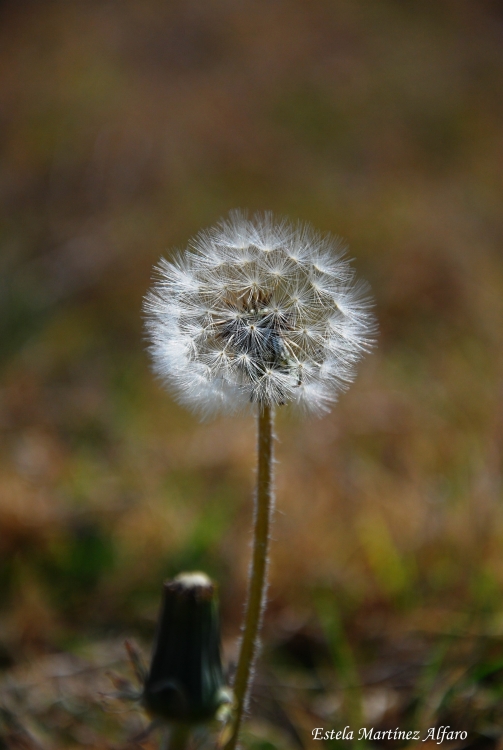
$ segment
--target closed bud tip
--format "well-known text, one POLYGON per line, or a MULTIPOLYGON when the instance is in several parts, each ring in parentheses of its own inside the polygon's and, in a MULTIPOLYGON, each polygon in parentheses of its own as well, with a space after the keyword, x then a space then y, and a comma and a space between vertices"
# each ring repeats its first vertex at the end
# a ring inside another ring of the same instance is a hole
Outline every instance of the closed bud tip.
POLYGON ((169 721, 189 724, 207 722, 214 718, 223 704, 229 701, 223 677, 220 649, 220 632, 217 587, 206 574, 199 572, 181 574, 164 584, 163 597, 152 660, 145 684, 143 699, 144 705, 153 716, 169 721))

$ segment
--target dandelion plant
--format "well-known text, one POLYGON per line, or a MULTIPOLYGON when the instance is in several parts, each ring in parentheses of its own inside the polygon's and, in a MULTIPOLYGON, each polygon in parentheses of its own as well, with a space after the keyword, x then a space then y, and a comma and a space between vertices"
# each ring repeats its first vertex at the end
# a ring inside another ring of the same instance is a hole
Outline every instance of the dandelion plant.
POLYGON ((317 233, 309 225, 277 220, 269 213, 249 219, 245 213, 234 212, 215 227, 198 234, 172 263, 162 259, 157 268, 157 278, 144 303, 154 368, 182 403, 206 416, 219 411, 234 411, 252 406, 258 419, 258 464, 253 549, 244 627, 233 690, 235 705, 234 718, 226 747, 231 750, 236 746, 241 722, 246 709, 266 595, 270 524, 274 501, 273 476, 273 433, 275 408, 290 403, 317 415, 327 411, 354 378, 356 364, 373 344, 374 322, 366 285, 355 280, 355 273, 337 238, 317 233))

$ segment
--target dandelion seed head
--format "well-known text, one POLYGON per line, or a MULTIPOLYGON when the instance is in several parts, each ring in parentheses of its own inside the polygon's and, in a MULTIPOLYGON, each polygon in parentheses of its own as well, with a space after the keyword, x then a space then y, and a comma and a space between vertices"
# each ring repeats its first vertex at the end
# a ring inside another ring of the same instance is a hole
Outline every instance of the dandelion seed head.
POLYGON ((339 241, 332 237, 319 234, 306 224, 293 225, 284 220, 275 221, 270 213, 249 218, 242 212, 234 212, 214 228, 201 232, 172 263, 162 259, 156 268, 157 279, 145 299, 146 323, 154 369, 175 393, 179 401, 206 415, 219 410, 229 411, 251 404, 268 405, 294 403, 307 411, 326 412, 354 378, 356 364, 373 345, 375 322, 366 285, 355 281, 354 272, 339 241))

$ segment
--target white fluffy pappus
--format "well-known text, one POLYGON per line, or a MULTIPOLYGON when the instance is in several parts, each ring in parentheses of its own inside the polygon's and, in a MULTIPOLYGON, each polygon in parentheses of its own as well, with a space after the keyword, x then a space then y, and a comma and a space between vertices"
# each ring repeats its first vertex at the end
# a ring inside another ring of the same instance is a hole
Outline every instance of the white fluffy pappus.
POLYGON ((279 405, 292 402, 311 412, 325 412, 354 378, 356 364, 373 345, 376 327, 366 284, 355 281, 355 275, 338 238, 318 233, 306 224, 277 220, 269 213, 248 218, 246 214, 236 211, 216 226, 197 235, 172 263, 162 259, 156 268, 156 281, 145 299, 144 308, 154 369, 175 393, 179 401, 206 415, 220 410, 231 411, 250 404, 279 405))

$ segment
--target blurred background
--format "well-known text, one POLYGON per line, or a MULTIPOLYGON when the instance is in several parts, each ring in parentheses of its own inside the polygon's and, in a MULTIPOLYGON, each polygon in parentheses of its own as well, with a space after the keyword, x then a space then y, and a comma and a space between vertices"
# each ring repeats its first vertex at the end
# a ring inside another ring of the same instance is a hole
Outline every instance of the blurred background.
POLYGON ((149 655, 163 580, 183 570, 203 569, 220 582, 226 663, 233 661, 245 594, 254 474, 255 424, 249 415, 201 423, 175 404, 150 373, 140 311, 154 263, 233 208, 268 210, 347 239, 358 274, 371 281, 380 328, 377 350, 362 363, 357 381, 329 416, 319 420, 279 411, 277 501, 269 604, 246 744, 249 748, 310 747, 312 727, 425 728, 445 723, 470 733, 464 747, 501 747, 503 680, 503 509, 501 500, 503 441, 503 10, 500 2, 457 0, 272 0, 89 0, 85 2, 5 0, 0 4, 0 195, 0 710, 2 747, 121 748, 147 724, 139 711, 108 702, 110 667, 130 677, 122 643, 131 635, 149 655))

